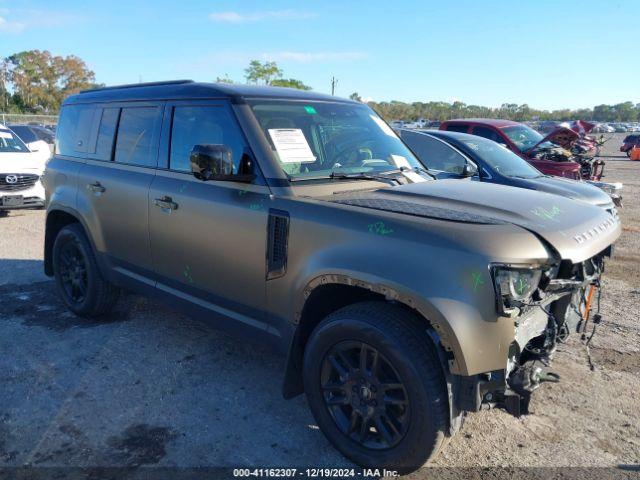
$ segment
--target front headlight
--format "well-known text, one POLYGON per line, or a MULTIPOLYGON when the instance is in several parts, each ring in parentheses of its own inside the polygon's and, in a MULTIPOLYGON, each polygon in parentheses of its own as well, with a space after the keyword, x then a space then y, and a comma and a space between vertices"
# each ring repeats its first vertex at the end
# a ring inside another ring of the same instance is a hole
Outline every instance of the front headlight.
POLYGON ((540 268, 514 267, 499 265, 492 266, 492 275, 496 292, 496 300, 498 312, 504 315, 510 316, 515 313, 515 309, 525 304, 529 303, 533 294, 537 289, 540 283, 542 272, 540 268))

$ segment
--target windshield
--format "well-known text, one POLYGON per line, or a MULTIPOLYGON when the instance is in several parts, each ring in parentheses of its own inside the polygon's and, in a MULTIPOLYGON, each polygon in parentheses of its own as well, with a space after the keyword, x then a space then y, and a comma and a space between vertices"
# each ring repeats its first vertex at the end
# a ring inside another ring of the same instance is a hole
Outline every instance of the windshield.
POLYGON ((25 153, 29 151, 25 144, 16 136, 11 131, 0 128, 0 153, 9 153, 23 152, 25 153))
POLYGON ((526 178, 536 178, 542 176, 540 172, 524 160, 507 148, 493 141, 482 138, 476 138, 461 141, 476 154, 475 155, 485 162, 493 169, 497 172, 507 177, 526 178))
MULTIPOLYGON (((501 130, 518 148, 522 153, 532 148, 544 138, 540 133, 525 125, 517 125, 502 128, 501 130)), ((546 142, 540 147, 552 147, 551 142, 546 142)))
POLYGON ((376 174, 404 167, 408 169, 424 168, 391 129, 368 106, 348 103, 303 102, 259 99, 250 102, 253 111, 276 157, 285 173, 293 179, 328 177, 333 173, 346 174, 376 174))

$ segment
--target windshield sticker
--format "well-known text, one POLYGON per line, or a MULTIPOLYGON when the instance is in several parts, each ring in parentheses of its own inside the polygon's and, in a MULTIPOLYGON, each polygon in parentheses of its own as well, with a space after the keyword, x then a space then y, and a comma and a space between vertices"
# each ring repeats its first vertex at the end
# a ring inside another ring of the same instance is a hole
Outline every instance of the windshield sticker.
POLYGON ((377 124, 384 133, 392 137, 396 137, 396 136, 392 129, 381 119, 377 116, 373 114, 370 114, 370 118, 377 124))
POLYGON ((390 234, 394 232, 393 229, 386 227, 384 223, 381 221, 379 221, 368 225, 368 230, 370 233, 374 233, 380 235, 386 235, 390 234))
POLYGON ((317 112, 313 106, 306 106, 304 107, 306 111, 306 112, 312 115, 318 114, 317 113, 317 112))
POLYGON ((479 286, 484 284, 485 283, 480 273, 476 272, 472 272, 471 274, 473 283, 473 288, 476 292, 479 286))
POLYGON ((0 131, 0 138, 11 139, 12 137, 11 133, 4 131, 0 131))
POLYGON ((316 157, 314 156, 306 139, 301 129, 268 129, 269 134, 275 147, 280 159, 281 163, 311 163, 316 161, 316 157))
POLYGON ((541 218, 546 220, 557 221, 557 216, 562 212, 556 205, 552 209, 548 210, 543 207, 536 207, 531 210, 532 213, 541 218))

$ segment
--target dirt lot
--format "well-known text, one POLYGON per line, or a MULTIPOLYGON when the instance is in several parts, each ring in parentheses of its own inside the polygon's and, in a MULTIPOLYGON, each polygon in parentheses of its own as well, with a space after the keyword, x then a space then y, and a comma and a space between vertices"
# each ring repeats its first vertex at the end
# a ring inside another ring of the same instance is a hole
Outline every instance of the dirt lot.
MULTIPOLYGON (((68 314, 56 297, 52 282, 42 275, 43 211, 22 211, 0 220, 0 466, 161 466, 165 467, 256 466, 352 466, 332 448, 315 426, 303 396, 287 402, 281 398, 280 385, 284 360, 264 349, 228 337, 206 326, 137 296, 127 296, 113 316, 99 322, 87 322, 68 314)), ((637 468, 640 458, 640 162, 631 162, 617 150, 622 133, 606 144, 607 181, 624 181, 625 208, 621 212, 624 230, 606 274, 602 306, 605 320, 588 349, 576 336, 559 350, 553 369, 562 376, 562 383, 545 385, 532 400, 532 415, 517 419, 501 411, 486 411, 469 416, 462 431, 450 443, 435 463, 411 476, 417 478, 430 476, 436 467, 559 467, 572 466, 637 468)), ((473 476, 473 470, 457 470, 456 476, 473 476)), ((549 470, 540 475, 548 479, 549 470)))

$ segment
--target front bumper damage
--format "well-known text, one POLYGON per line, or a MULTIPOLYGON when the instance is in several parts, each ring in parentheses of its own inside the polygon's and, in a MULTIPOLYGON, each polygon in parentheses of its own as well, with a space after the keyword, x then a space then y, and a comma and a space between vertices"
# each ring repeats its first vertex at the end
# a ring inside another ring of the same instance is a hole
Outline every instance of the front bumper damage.
POLYGON ((555 271, 553 278, 543 278, 534 297, 535 301, 526 306, 514 320, 514 340, 509 349, 504 369, 471 376, 454 376, 451 386, 456 409, 462 411, 476 411, 486 408, 502 408, 517 417, 529 413, 529 403, 533 392, 546 382, 559 382, 560 376, 548 370, 558 345, 575 333, 582 334, 582 339, 588 342, 595 332, 595 328, 601 321, 599 310, 592 318, 593 301, 599 293, 601 276, 604 270, 605 258, 612 254, 612 246, 597 255, 577 265, 563 260, 555 271))

